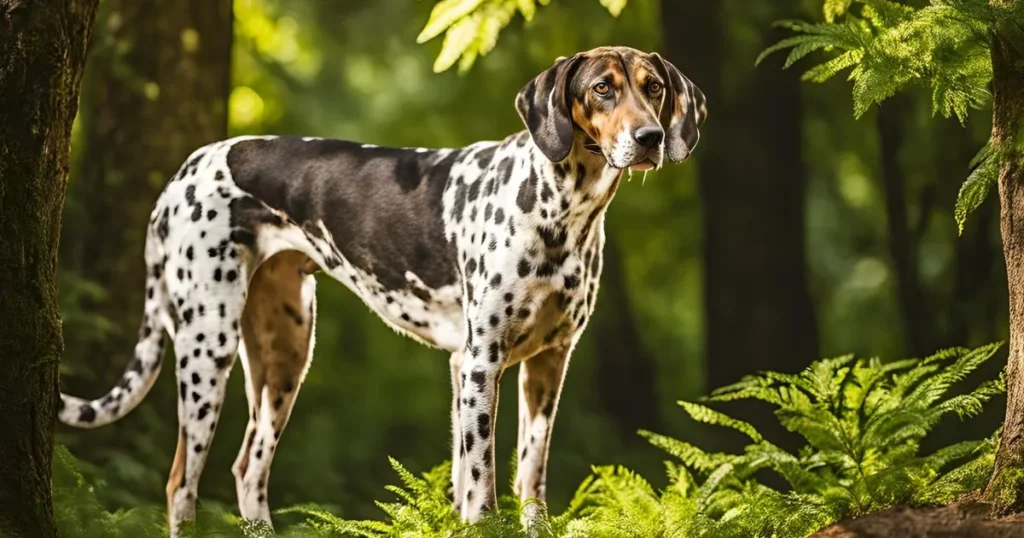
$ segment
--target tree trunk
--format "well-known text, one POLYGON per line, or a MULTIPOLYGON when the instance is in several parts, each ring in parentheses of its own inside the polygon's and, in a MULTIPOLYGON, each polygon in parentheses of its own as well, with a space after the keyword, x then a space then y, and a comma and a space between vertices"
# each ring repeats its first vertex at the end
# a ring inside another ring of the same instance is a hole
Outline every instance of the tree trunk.
POLYGON ((1001 227, 1009 293, 1010 339, 1007 373, 1007 408, 996 457, 994 472, 987 489, 987 496, 1001 514, 1024 512, 1024 69, 1024 56, 1019 49, 1015 49, 1010 39, 994 33, 992 44, 993 81, 992 85, 993 105, 992 144, 1002 158, 999 180, 999 191, 1001 206, 1001 227))
POLYGON ((636 439, 636 431, 641 428, 655 431, 659 428, 656 370, 653 358, 644 345, 630 306, 620 250, 613 239, 609 238, 605 246, 600 299, 602 304, 592 323, 596 334, 597 381, 602 403, 606 411, 616 422, 623 438, 636 439))
POLYGON ((55 536, 50 487, 52 448, 56 413, 58 364, 62 351, 61 327, 57 307, 57 251, 68 166, 71 129, 76 113, 80 81, 98 0, 0 0, 0 284, 0 324, 3 328, 0 347, 0 461, 0 536, 55 536))
MULTIPOLYGON (((705 358, 712 388, 737 381, 742 375, 768 369, 796 372, 817 357, 817 327, 807 280, 804 238, 806 172, 801 157, 802 115, 798 74, 769 65, 750 71, 746 78, 736 81, 734 72, 723 73, 729 61, 725 52, 750 35, 727 31, 720 1, 689 2, 663 1, 661 6, 666 58, 673 62, 707 94, 709 115, 696 156, 704 219, 705 358), (729 76, 728 92, 722 79, 729 76)), ((792 2, 773 2, 774 8, 760 11, 756 23, 765 28, 777 18, 796 9, 792 2)), ((773 32, 763 37, 763 47, 775 42, 782 34, 773 32)))
MULTIPOLYGON (((146 226, 152 207, 162 188, 192 150, 226 137, 233 18, 231 0, 176 0, 172 2, 142 2, 135 0, 106 0, 100 14, 93 56, 83 82, 82 120, 84 143, 69 190, 69 204, 61 245, 61 269, 101 286, 109 293, 101 300, 75 304, 74 309, 107 319, 110 333, 97 335, 95 330, 78 330, 67 334, 67 346, 73 356, 87 358, 103 389, 120 376, 136 339, 135 331, 143 304, 144 268, 142 261, 146 226)), ((73 392, 90 392, 90 387, 67 387, 73 392)))
POLYGON ((905 96, 897 95, 891 98, 877 116, 882 176, 885 198, 890 256, 896 278, 898 303, 900 308, 907 348, 912 356, 924 356, 934 351, 935 339, 931 325, 931 317, 920 282, 918 260, 918 230, 909 223, 909 207, 906 176, 899 158, 903 142, 903 130, 905 126, 905 111, 911 104, 905 96))

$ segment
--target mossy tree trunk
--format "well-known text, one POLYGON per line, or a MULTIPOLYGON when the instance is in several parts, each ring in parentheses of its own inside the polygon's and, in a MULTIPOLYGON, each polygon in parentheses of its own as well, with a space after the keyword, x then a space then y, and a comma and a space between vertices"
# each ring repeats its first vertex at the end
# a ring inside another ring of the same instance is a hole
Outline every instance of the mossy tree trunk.
POLYGON ((1002 429, 993 475, 989 483, 987 494, 1000 514, 1024 512, 1024 53, 1008 38, 997 33, 993 37, 992 47, 993 81, 993 115, 992 142, 1002 160, 999 178, 999 193, 1001 205, 1001 227, 1009 293, 1010 341, 1007 372, 1008 387, 1006 417, 1002 429))
POLYGON ((61 325, 57 308, 57 251, 68 166, 71 128, 76 114, 81 77, 98 0, 1 0, 0 5, 0 289, 0 363, 0 536, 55 536, 50 487, 52 448, 56 413, 58 364, 62 351, 61 325))
POLYGON ((142 258, 147 220, 160 191, 192 150, 226 137, 233 18, 231 0, 176 0, 172 2, 142 2, 135 0, 105 0, 99 14, 90 64, 83 79, 81 119, 83 135, 82 151, 76 155, 68 199, 75 203, 66 207, 60 254, 61 269, 103 287, 107 295, 100 300, 84 300, 70 307, 87 314, 93 321, 103 318, 106 331, 80 329, 65 336, 68 351, 100 379, 72 378, 66 388, 72 393, 94 393, 97 383, 104 390, 120 377, 134 344, 145 290, 142 258))

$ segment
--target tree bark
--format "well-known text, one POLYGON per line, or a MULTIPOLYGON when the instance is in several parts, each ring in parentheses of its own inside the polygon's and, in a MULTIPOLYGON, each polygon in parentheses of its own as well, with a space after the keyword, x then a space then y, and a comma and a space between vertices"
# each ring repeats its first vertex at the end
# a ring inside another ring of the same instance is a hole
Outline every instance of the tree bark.
POLYGON ((597 381, 602 403, 606 411, 615 421, 623 438, 636 439, 636 431, 641 428, 655 431, 659 428, 656 370, 653 357, 644 345, 630 306, 620 250, 610 237, 605 246, 600 300, 602 304, 592 323, 596 334, 597 381))
POLYGON ((1002 160, 999 178, 999 193, 1001 205, 1001 228, 1009 294, 1010 340, 1007 373, 1007 407, 996 456, 995 468, 987 489, 987 496, 1000 514, 1024 512, 1024 69, 1024 56, 1007 37, 994 32, 991 51, 993 72, 992 94, 993 98, 992 142, 1002 160))
MULTIPOLYGON (((229 92, 233 16, 231 0, 178 0, 171 2, 127 0, 106 0, 101 11, 93 55, 83 83, 82 120, 84 143, 69 190, 69 199, 76 205, 67 207, 61 245, 61 269, 100 285, 109 293, 103 299, 74 305, 74 309, 107 319, 111 332, 97 336, 96 331, 78 331, 67 334, 67 345, 73 356, 88 357, 90 366, 104 388, 120 376, 136 338, 135 331, 143 303, 144 281, 143 249, 148 218, 158 194, 192 149, 227 137, 227 100, 229 92)), ((71 391, 90 392, 90 387, 71 384, 71 391)))
POLYGON ((3 328, 0 346, 0 449, 0 536, 56 536, 50 489, 52 448, 56 414, 58 365, 63 348, 57 302, 57 251, 68 166, 71 128, 76 114, 80 82, 98 0, 0 0, 0 284, 0 324, 3 328))
MULTIPOLYGON (((737 381, 741 375, 769 369, 796 372, 818 356, 817 326, 807 280, 804 237, 806 171, 801 156, 802 117, 799 76, 774 65, 761 66, 741 81, 723 71, 728 62, 726 51, 750 35, 727 31, 720 1, 687 2, 663 1, 661 6, 666 58, 673 62, 707 94, 709 114, 696 155, 704 219, 705 358, 712 388, 737 381), (728 92, 722 80, 729 75, 728 92)), ((761 28, 798 8, 791 2, 773 2, 774 7, 758 15, 761 28)), ((763 47, 773 43, 783 35, 775 31, 763 37, 763 47)))

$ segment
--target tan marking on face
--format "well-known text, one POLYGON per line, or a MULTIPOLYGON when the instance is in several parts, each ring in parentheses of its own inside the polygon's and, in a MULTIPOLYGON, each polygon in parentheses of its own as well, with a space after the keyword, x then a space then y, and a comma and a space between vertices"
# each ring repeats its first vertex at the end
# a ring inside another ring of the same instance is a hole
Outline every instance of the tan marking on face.
POLYGON ((576 74, 572 104, 572 119, 580 129, 603 148, 613 148, 620 133, 629 132, 643 126, 658 124, 665 93, 664 86, 668 81, 663 81, 647 58, 631 49, 612 47, 603 47, 587 52, 576 74), (594 91, 594 86, 600 82, 608 83, 610 98, 604 98, 594 91), (651 82, 656 82, 662 86, 662 90, 655 94, 650 93, 651 82))

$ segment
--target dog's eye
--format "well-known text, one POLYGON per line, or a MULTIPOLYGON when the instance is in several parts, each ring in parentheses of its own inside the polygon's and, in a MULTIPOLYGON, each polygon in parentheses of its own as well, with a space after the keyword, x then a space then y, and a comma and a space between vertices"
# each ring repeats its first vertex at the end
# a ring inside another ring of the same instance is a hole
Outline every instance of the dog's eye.
POLYGON ((601 96, 605 96, 609 94, 610 90, 610 86, 605 82, 600 82, 593 86, 593 90, 594 92, 601 96))
POLYGON ((662 92, 663 88, 662 84, 657 81, 652 81, 649 85, 649 92, 653 95, 658 95, 662 92))

